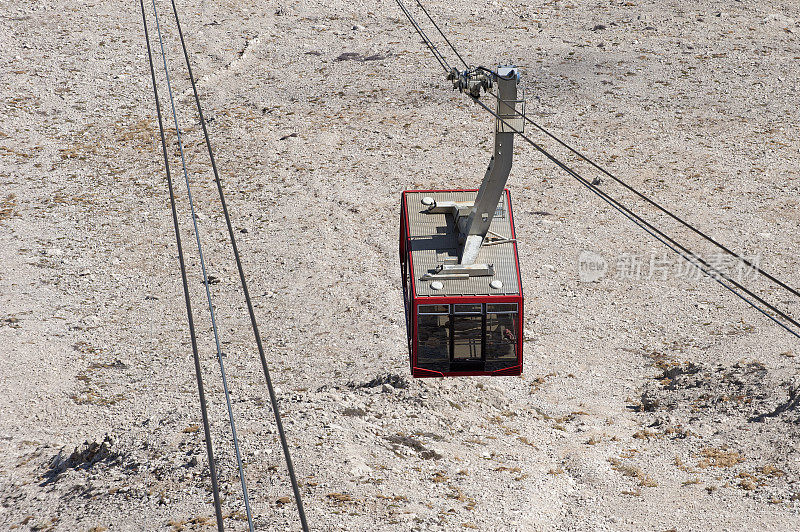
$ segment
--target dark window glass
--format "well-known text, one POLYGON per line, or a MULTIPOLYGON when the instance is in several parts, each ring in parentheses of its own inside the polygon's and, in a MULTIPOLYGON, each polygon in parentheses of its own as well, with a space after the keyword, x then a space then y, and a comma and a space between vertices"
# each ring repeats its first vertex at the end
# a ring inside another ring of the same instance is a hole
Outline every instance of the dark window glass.
POLYGON ((417 361, 420 366, 428 364, 445 363, 449 360, 450 326, 449 320, 450 318, 447 314, 439 315, 430 315, 420 314, 418 317, 418 348, 417 361))
POLYGON ((505 195, 504 193, 501 199, 498 203, 495 214, 494 213, 494 218, 499 218, 501 219, 505 217, 505 195))
POLYGON ((409 265, 404 265, 405 269, 405 275, 404 279, 405 285, 405 307, 406 313, 407 337, 409 344, 409 350, 411 350, 412 336, 412 318, 411 314, 412 304, 412 293, 411 274, 409 265))
POLYGON ((455 304, 454 307, 454 312, 457 314, 471 314, 475 313, 479 314, 482 313, 482 304, 455 304))
POLYGON ((418 314, 449 314, 449 305, 418 305, 418 314))
POLYGON ((487 313, 508 312, 517 312, 517 303, 504 303, 502 304, 487 304, 487 313))
MULTIPOLYGON (((476 315, 457 315, 454 316, 454 341, 453 360, 458 361, 476 359, 482 358, 482 317, 480 314, 476 315)), ((475 305, 480 309, 481 305, 475 305)), ((457 309, 460 305, 455 305, 457 309)))
POLYGON ((406 278, 405 276, 406 288, 407 298, 410 303, 412 296, 412 290, 411 269, 409 264, 406 268, 406 278))
POLYGON ((486 338, 487 360, 504 361, 502 360, 515 361, 517 357, 518 313, 487 313, 486 330, 486 338))

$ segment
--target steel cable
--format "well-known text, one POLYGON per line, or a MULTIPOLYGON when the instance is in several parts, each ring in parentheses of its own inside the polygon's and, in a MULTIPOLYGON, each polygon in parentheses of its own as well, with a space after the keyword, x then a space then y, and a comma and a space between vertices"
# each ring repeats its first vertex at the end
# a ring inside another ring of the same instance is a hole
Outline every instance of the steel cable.
POLYGON ((216 162, 212 149, 209 135, 203 113, 195 80, 192 71, 189 57, 176 6, 175 0, 171 0, 178 31, 199 117, 213 172, 235 260, 260 358, 280 439, 296 502, 303 531, 307 531, 308 527, 296 476, 279 410, 278 402, 272 382, 247 283, 222 186, 222 182, 217 169, 216 162))
POLYGON ((445 41, 461 62, 464 64, 465 68, 469 69, 469 66, 457 50, 446 36, 421 2, 420 0, 416 0, 417 5, 420 7, 430 21, 434 26, 445 41))
POLYGON ((163 122, 157 88, 157 84, 144 5, 144 0, 140 0, 144 29, 153 88, 164 160, 177 248, 186 309, 197 382, 199 399, 212 487, 213 498, 218 532, 224 532, 224 528, 216 469, 202 374, 190 297, 184 256, 182 246, 172 179, 171 175, 163 122))
POLYGON ((395 0, 398 5, 407 17, 409 21, 431 51, 436 59, 445 71, 445 72, 450 73, 452 69, 449 64, 439 51, 438 49, 428 37, 405 6, 401 0, 395 0))
POLYGON ((153 10, 155 18, 161 52, 177 139, 190 208, 205 290, 212 325, 217 357, 219 364, 234 447, 243 495, 249 530, 254 530, 246 483, 228 385, 214 309, 201 241, 200 242, 199 229, 191 189, 177 114, 167 63, 158 15, 155 0, 152 0, 153 10))

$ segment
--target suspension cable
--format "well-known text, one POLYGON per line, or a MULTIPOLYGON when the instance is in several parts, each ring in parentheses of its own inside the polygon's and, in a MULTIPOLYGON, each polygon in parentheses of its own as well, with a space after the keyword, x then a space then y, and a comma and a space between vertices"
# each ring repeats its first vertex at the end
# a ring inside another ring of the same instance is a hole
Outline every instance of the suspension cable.
POLYGON ((286 436, 280 414, 278 401, 275 393, 255 315, 242 263, 222 186, 222 181, 219 175, 200 101, 196 84, 192 71, 188 52, 179 18, 175 0, 171 0, 178 31, 199 117, 213 172, 236 264, 260 358, 280 439, 292 486, 301 523, 302 529, 307 532, 308 527, 297 480, 286 436))
POLYGON ((148 29, 144 5, 144 0, 140 0, 149 63, 157 114, 171 207, 182 282, 193 355, 198 392, 209 466, 216 519, 218 532, 224 532, 224 528, 216 469, 202 374, 190 297, 185 263, 179 227, 173 183, 171 175, 163 122, 159 98, 148 29))
POLYGON ((694 265, 704 273, 719 283, 796 337, 800 339, 800 323, 782 311, 722 272, 645 220, 618 201, 581 176, 575 171, 552 155, 535 142, 515 128, 498 114, 481 101, 473 97, 472 99, 512 131, 518 135, 560 168, 577 180, 595 194, 662 243, 694 265), (791 328, 755 303, 750 298, 757 301, 789 323, 798 330, 791 328), (740 293, 735 289, 742 290, 749 298, 740 293))
POLYGON ((438 49, 428 37, 401 0, 396 0, 396 2, 408 19, 414 28, 423 40, 443 69, 449 74, 452 70, 449 64, 438 49))
POLYGON ((250 532, 254 530, 244 471, 241 456, 225 369, 216 319, 204 257, 201 244, 198 225, 185 158, 183 146, 169 73, 155 0, 152 0, 153 10, 155 18, 161 52, 177 139, 190 208, 205 290, 212 325, 217 357, 219 363, 229 420, 243 495, 244 503, 250 532))
POLYGON ((434 26, 445 41, 458 58, 464 65, 469 70, 469 66, 457 50, 446 36, 439 26, 431 16, 420 0, 416 0, 417 5, 420 7, 430 21, 434 26))

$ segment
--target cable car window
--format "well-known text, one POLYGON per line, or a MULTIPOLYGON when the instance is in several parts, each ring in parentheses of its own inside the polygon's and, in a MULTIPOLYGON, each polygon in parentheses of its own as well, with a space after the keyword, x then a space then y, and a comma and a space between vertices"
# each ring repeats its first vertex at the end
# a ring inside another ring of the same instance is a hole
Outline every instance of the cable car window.
POLYGON ((454 304, 454 310, 455 314, 482 314, 482 306, 479 302, 478 304, 454 304))
POLYGON ((418 305, 418 314, 449 314, 449 305, 446 304, 442 305, 418 305))
POLYGON ((406 287, 407 298, 409 305, 413 295, 412 291, 412 287, 411 274, 410 267, 406 267, 406 277, 405 279, 406 287))
POLYGON ((495 215, 494 213, 494 218, 503 219, 505 216, 504 201, 505 200, 501 199, 496 208, 495 215))
MULTIPOLYGON (((454 328, 453 357, 453 361, 477 360, 482 358, 483 322, 483 316, 480 314, 457 314, 453 315, 453 322, 454 328)), ((476 306, 480 312, 481 304, 476 305, 455 305, 457 313, 459 307, 469 307, 476 306)))
POLYGON ((450 319, 449 314, 422 314, 423 307, 449 307, 449 305, 421 305, 417 323, 418 337, 418 346, 417 363, 421 366, 429 366, 439 364, 447 364, 449 359, 450 331, 450 319))
POLYGON ((486 340, 487 360, 498 361, 513 361, 517 359, 517 348, 518 312, 489 312, 494 306, 496 311, 498 307, 507 307, 511 306, 516 307, 516 304, 497 304, 495 305, 487 305, 486 326, 486 340))
POLYGON ((410 351, 412 348, 412 335, 413 333, 412 328, 413 318, 411 312, 413 303, 412 298, 413 298, 411 276, 410 267, 406 266, 405 269, 405 276, 404 280, 405 286, 405 307, 407 331, 407 337, 410 351))
POLYGON ((496 313, 517 312, 517 303, 504 303, 502 304, 487 304, 487 313, 496 313))

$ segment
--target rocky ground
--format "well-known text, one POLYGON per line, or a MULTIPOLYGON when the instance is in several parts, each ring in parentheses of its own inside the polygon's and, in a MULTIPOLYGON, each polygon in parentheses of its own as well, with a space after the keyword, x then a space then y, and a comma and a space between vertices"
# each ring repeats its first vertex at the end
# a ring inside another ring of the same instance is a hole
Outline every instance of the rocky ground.
MULTIPOLYGON (((476 187, 490 155, 492 120, 449 86, 393 1, 201 2, 178 4, 284 417, 310 523, 313 530, 792 530, 800 528, 800 397, 798 341, 710 280, 699 279, 633 225, 611 211, 527 146, 519 145, 510 180, 526 299, 524 376, 416 381, 409 378, 396 239, 399 193, 406 188, 476 187), (578 268, 587 256, 603 269, 587 280, 578 268)), ((2 1, 0 11, 0 503, 0 528, 26 530, 197 530, 214 528, 206 455, 139 5, 135 2, 2 1)), ((770 0, 678 2, 453 2, 425 3, 470 63, 520 65, 530 116, 651 196, 794 286, 800 286, 797 123, 800 4, 770 0)), ((224 225, 167 2, 158 1, 208 267, 219 282, 212 286, 256 525, 263 530, 297 530, 299 524, 224 225)), ((184 187, 178 187, 179 203, 228 529, 245 529, 245 520, 184 187)), ((712 258, 713 251, 605 178, 601 186, 712 258)), ((748 282, 791 313, 799 300, 748 277, 748 282)), ((592 178, 596 175, 541 135, 530 134, 592 178)), ((180 176, 170 129, 173 175, 180 176)))

